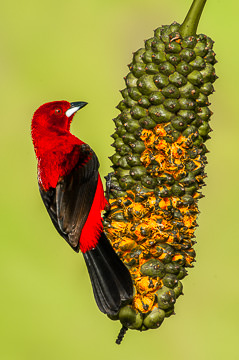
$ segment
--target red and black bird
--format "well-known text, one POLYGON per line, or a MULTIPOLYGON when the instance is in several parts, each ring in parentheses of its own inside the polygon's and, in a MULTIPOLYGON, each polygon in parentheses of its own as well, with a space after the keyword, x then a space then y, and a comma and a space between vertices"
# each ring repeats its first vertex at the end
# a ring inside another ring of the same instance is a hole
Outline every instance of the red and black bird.
POLYGON ((70 127, 73 117, 78 110, 85 106, 87 102, 79 102, 56 101, 43 104, 37 109, 33 116, 31 130, 34 147, 38 163, 38 182, 41 196, 52 221, 58 232, 76 252, 82 251, 88 269, 96 302, 102 312, 108 314, 114 314, 118 312, 123 303, 133 299, 133 288, 130 273, 118 257, 111 246, 103 230, 101 214, 107 204, 98 170, 99 164, 96 154, 89 146, 75 136, 71 134, 70 127))

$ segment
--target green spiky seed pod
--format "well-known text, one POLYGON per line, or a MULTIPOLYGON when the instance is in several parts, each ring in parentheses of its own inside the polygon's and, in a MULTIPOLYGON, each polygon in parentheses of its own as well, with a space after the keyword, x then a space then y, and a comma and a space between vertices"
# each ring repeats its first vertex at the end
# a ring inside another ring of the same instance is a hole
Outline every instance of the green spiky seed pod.
POLYGON ((143 330, 158 328, 166 318, 174 314, 174 309, 177 298, 182 294, 182 280, 187 274, 186 268, 192 267, 195 260, 194 241, 193 241, 198 211, 198 199, 202 197, 199 191, 204 184, 207 149, 203 143, 209 138, 210 127, 209 123, 212 113, 209 108, 208 96, 214 91, 212 83, 216 80, 215 69, 215 54, 212 49, 213 41, 205 35, 196 35, 197 25, 206 0, 194 0, 190 10, 182 26, 176 23, 156 29, 153 37, 145 42, 145 46, 134 53, 132 62, 129 66, 130 71, 125 78, 126 88, 121 91, 123 98, 117 107, 121 112, 114 120, 116 127, 113 135, 115 152, 111 159, 114 172, 111 179, 110 198, 110 211, 105 215, 104 224, 106 233, 118 255, 129 269, 133 280, 135 294, 131 304, 125 305, 114 319, 119 318, 124 328, 143 330))

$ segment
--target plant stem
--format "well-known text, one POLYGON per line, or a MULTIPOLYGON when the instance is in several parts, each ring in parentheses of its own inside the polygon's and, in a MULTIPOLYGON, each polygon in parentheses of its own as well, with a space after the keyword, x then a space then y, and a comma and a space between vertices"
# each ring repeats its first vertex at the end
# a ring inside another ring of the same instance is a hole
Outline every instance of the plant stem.
POLYGON ((205 4, 207 0, 194 0, 183 23, 180 27, 179 31, 182 36, 184 37, 192 35, 196 35, 197 28, 203 9, 205 4))
POLYGON ((120 331, 116 340, 116 344, 120 345, 126 333, 126 332, 128 329, 127 327, 123 325, 120 331))

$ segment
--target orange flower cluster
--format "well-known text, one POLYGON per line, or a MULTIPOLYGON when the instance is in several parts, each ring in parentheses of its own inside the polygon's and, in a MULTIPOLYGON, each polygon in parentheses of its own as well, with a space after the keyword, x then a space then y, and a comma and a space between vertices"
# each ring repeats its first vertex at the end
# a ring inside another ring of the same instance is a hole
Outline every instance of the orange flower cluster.
POLYGON ((193 240, 195 228, 197 226, 196 219, 198 212, 197 199, 202 196, 197 190, 191 190, 193 184, 197 189, 203 183, 204 173, 198 174, 198 169, 204 168, 205 158, 199 152, 192 159, 193 140, 189 137, 180 136, 176 141, 171 143, 164 140, 166 133, 163 124, 159 124, 152 130, 143 130, 141 136, 146 147, 142 154, 140 160, 150 176, 161 179, 167 176, 171 178, 171 182, 158 183, 154 190, 149 189, 142 195, 142 187, 138 186, 133 190, 126 190, 127 195, 117 199, 110 199, 111 213, 108 219, 111 223, 105 230, 116 252, 129 268, 134 282, 135 292, 132 307, 137 311, 145 314, 157 306, 156 292, 165 285, 164 280, 165 272, 156 269, 158 261, 165 265, 174 263, 182 267, 191 267, 195 257, 195 253, 192 247, 195 242, 193 240), (191 180, 185 181, 186 168, 189 163, 192 169, 191 173, 191 180), (152 268, 147 267, 148 262, 152 268))

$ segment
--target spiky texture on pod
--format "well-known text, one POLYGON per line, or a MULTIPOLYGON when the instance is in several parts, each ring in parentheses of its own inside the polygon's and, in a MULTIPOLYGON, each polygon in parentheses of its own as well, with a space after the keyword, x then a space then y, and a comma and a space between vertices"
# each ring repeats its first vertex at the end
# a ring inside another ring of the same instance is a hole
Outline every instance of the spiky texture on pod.
POLYGON ((117 107, 121 112, 114 120, 116 127, 113 135, 115 152, 111 159, 114 171, 112 175, 109 202, 111 207, 104 220, 105 231, 118 255, 129 269, 134 283, 135 293, 132 303, 122 308, 117 317, 126 328, 141 330, 159 327, 165 318, 173 314, 176 300, 182 293, 182 280, 187 274, 186 268, 192 267, 195 260, 194 241, 193 241, 198 211, 198 199, 202 197, 199 189, 204 185, 206 157, 207 150, 204 143, 209 137, 210 128, 209 121, 212 113, 209 109, 208 97, 213 91, 213 83, 216 78, 214 66, 216 62, 214 53, 212 49, 213 41, 205 35, 181 37, 179 24, 175 23, 156 29, 153 37, 145 41, 145 46, 134 53, 132 62, 129 66, 130 71, 125 78, 126 88, 121 91, 123 98, 117 107))

